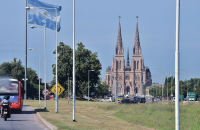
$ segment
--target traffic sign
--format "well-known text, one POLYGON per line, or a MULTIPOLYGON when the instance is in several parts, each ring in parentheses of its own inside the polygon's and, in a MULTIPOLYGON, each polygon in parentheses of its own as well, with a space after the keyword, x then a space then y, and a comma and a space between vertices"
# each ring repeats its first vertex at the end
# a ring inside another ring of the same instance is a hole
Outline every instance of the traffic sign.
POLYGON ((184 95, 179 95, 179 99, 183 99, 184 97, 184 95))
POLYGON ((47 88, 46 90, 44 89, 43 89, 42 93, 45 97, 46 94, 46 96, 50 94, 50 92, 47 88))
POLYGON ((188 92, 188 98, 195 98, 195 92, 188 92))
MULTIPOLYGON (((58 83, 57 84, 57 95, 59 96, 65 89, 58 83)), ((51 90, 55 95, 56 93, 56 85, 54 85, 51 89, 51 90)))

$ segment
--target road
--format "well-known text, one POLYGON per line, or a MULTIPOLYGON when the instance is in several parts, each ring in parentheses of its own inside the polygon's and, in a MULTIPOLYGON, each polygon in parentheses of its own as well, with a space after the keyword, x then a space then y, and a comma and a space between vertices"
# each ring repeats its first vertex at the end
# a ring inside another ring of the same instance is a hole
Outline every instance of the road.
POLYGON ((19 114, 14 114, 14 112, 11 116, 11 118, 8 118, 5 122, 3 118, 0 118, 0 130, 49 130, 49 128, 48 128, 40 121, 36 115, 36 113, 30 109, 30 106, 23 106, 22 112, 19 114))

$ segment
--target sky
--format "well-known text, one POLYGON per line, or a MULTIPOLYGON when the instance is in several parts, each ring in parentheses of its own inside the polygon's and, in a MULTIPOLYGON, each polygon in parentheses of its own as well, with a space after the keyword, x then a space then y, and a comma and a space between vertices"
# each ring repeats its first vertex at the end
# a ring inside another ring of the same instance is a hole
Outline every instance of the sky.
MULTIPOLYGON (((167 76, 174 75, 175 69, 175 39, 176 17, 176 0, 95 0, 75 0, 75 44, 82 42, 85 46, 85 48, 98 53, 98 58, 102 64, 102 68, 100 77, 103 81, 107 66, 112 66, 112 59, 115 53, 114 52, 117 41, 117 37, 119 22, 118 16, 122 16, 120 20, 125 62, 127 58, 127 51, 129 47, 129 58, 131 59, 134 42, 136 26, 136 16, 138 16, 138 22, 140 41, 145 66, 148 66, 151 71, 153 82, 162 82, 161 76, 167 76), (163 68, 163 74, 161 69, 156 69, 156 67, 163 68)), ((188 79, 193 78, 200 78, 200 61, 199 57, 200 53, 200 8, 199 10, 200 0, 181 0, 180 9, 180 69, 188 70, 184 71, 181 71, 181 80, 186 80, 188 71, 188 79)), ((23 65, 25 66, 25 29, 26 25, 25 16, 26 16, 25 12, 26 0, 5 0, 1 1, 0 10, 1 14, 0 27, 0 65, 4 62, 12 62, 14 57, 21 60, 23 65)), ((73 28, 73 3, 72 5, 73 0, 40 0, 50 4, 62 6, 61 15, 61 29, 58 33, 58 43, 63 42, 73 48, 73 41, 72 37, 73 33, 72 26, 73 28)), ((31 24, 28 24, 28 48, 40 48, 40 77, 44 80, 44 29, 40 28, 30 29, 31 24)), ((48 29, 46 31, 46 42, 47 68, 47 82, 50 83, 53 78, 52 69, 52 64, 55 64, 55 56, 52 52, 56 49, 55 36, 55 31, 48 29)), ((38 73, 38 52, 35 50, 27 50, 27 67, 30 67, 38 73)))

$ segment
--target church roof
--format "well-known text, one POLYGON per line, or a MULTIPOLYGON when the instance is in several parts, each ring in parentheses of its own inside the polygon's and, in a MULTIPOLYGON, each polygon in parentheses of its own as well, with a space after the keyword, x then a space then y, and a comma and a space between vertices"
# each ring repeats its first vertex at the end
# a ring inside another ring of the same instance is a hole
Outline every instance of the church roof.
POLYGON ((106 70, 106 72, 111 72, 111 66, 108 66, 106 70))

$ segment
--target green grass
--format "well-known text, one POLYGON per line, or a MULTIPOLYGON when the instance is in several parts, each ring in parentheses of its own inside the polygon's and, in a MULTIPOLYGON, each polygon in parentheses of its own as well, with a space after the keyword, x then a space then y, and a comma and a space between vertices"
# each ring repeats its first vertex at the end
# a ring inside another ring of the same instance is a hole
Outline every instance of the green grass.
MULTIPOLYGON (((160 130, 175 130, 175 112, 174 103, 156 104, 142 104, 122 105, 118 105, 114 103, 93 102, 83 101, 76 101, 76 116, 77 123, 72 122, 72 101, 68 104, 66 99, 60 99, 59 102, 59 113, 55 113, 55 101, 47 101, 47 106, 48 112, 40 111, 40 115, 45 119, 56 126, 61 130, 67 129, 76 130, 86 130, 90 129, 91 130, 95 129, 105 130, 110 129, 114 130, 123 129, 123 130, 134 129, 146 130, 149 128, 160 130)), ((187 105, 182 105, 180 102, 180 130, 200 130, 200 103, 193 104, 187 105)), ((38 100, 28 100, 23 104, 30 105, 36 109, 41 109, 45 106, 38 106, 38 100)), ((41 101, 41 105, 45 102, 41 101)))
MULTIPOLYGON (((113 105, 114 106, 107 106, 106 109, 109 110, 113 110, 115 111, 114 116, 121 119, 134 124, 139 125, 140 125, 160 130, 174 130, 175 128, 175 107, 174 103, 171 103, 167 104, 149 104, 129 105, 118 105, 117 107, 113 105)), ((196 104, 184 105, 180 104, 180 129, 183 130, 200 130, 200 104, 196 104)))

